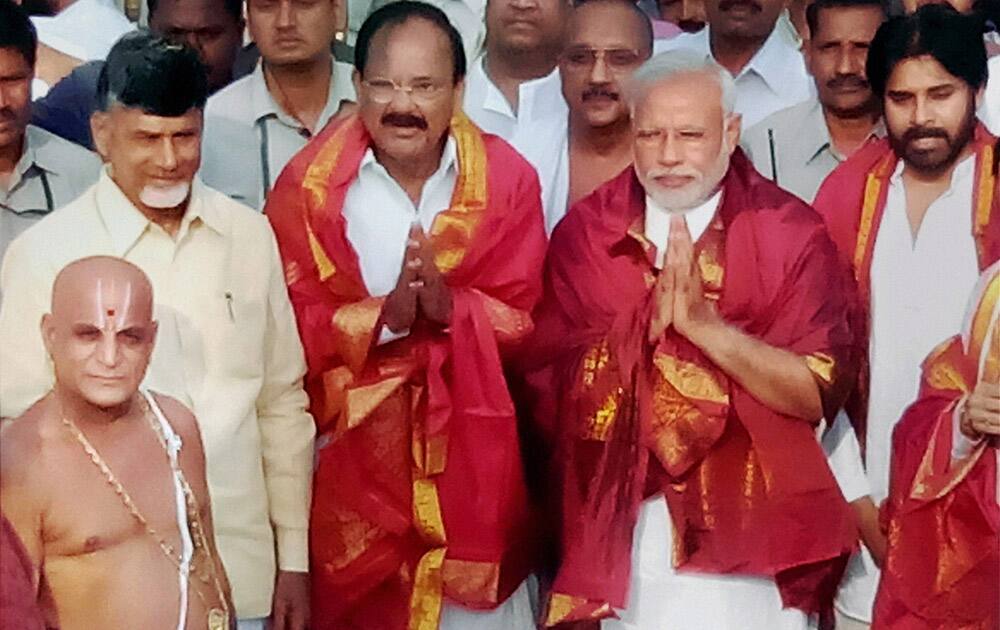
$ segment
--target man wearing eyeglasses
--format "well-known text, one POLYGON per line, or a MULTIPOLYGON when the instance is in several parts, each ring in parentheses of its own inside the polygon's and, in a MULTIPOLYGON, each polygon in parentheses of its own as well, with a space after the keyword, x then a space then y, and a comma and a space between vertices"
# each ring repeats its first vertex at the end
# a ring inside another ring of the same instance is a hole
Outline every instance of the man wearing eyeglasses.
POLYGON ((10 0, 0 0, 0 258, 14 238, 43 216, 74 199, 97 180, 101 162, 96 155, 28 123, 31 117, 30 87, 32 82, 37 40, 35 30, 26 14, 10 0))
POLYGON ((409 628, 512 630, 535 628, 526 579, 537 556, 538 530, 532 528, 515 412, 504 375, 505 359, 532 329, 531 310, 538 298, 545 245, 539 186, 533 168, 500 138, 482 132, 461 111, 466 63, 461 38, 442 11, 428 4, 403 0, 375 10, 359 31, 354 55, 359 112, 331 124, 288 164, 271 193, 265 212, 275 230, 308 364, 306 385, 320 440, 310 528, 313 629, 375 628, 393 630, 409 628))
POLYGON ((568 116, 561 111, 549 116, 531 138, 517 146, 538 171, 542 187, 547 232, 551 232, 570 206, 622 171, 632 160, 631 120, 624 93, 625 84, 633 71, 652 54, 653 36, 650 20, 632 0, 590 0, 573 8, 567 30, 566 45, 560 57, 559 68, 563 95, 569 106, 568 116))

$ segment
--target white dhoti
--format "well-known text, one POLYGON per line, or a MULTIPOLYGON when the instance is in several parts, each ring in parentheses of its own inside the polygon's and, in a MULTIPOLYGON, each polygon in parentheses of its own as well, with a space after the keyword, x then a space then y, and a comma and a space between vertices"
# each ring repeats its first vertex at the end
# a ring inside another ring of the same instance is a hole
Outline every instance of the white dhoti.
POLYGON ((503 604, 492 610, 476 610, 463 607, 445 600, 439 625, 439 630, 534 630, 536 626, 531 591, 534 587, 534 580, 530 578, 520 585, 503 604))
POLYGON ((626 610, 618 612, 620 619, 602 621, 603 630, 805 630, 816 627, 816 622, 799 609, 783 609, 780 595, 774 580, 758 577, 702 574, 675 571, 672 560, 672 541, 673 529, 663 495, 658 495, 645 501, 641 508, 633 539, 632 570, 628 606, 626 610))

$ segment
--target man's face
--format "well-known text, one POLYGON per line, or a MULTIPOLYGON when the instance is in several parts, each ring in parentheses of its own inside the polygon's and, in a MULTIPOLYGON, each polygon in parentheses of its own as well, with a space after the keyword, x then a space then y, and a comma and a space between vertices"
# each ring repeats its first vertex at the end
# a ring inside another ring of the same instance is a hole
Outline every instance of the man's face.
POLYGON ((915 171, 931 174, 939 173, 950 167, 965 149, 973 134, 976 124, 977 96, 966 83, 951 74, 932 56, 925 56, 903 59, 892 71, 888 79, 884 101, 884 113, 888 134, 894 150, 915 171))
POLYGON ((14 48, 0 48, 0 147, 8 147, 20 144, 31 116, 30 100, 31 82, 33 78, 33 70, 21 53, 14 48))
POLYGON ((233 64, 242 45, 243 23, 225 10, 222 0, 161 0, 155 12, 148 20, 151 30, 173 41, 186 44, 197 51, 207 69, 209 89, 214 92, 228 84, 232 79, 233 64))
POLYGON ((738 116, 724 117, 721 101, 721 90, 716 80, 704 72, 675 75, 653 87, 637 105, 633 113, 634 145, 634 169, 647 194, 658 204, 667 210, 682 211, 696 207, 708 199, 718 186, 727 169, 730 157, 738 142, 740 127, 738 116))
POLYGON ((111 167, 111 176, 125 194, 137 207, 149 210, 172 210, 186 203, 193 178, 200 165, 200 152, 202 121, 202 110, 193 109, 179 117, 165 117, 147 114, 140 109, 113 105, 108 112, 96 112, 91 120, 96 149, 111 167))
POLYGON ((339 0, 248 0, 247 13, 249 30, 265 61, 273 65, 297 64, 330 55, 330 47, 345 15, 340 9, 339 0))
POLYGON ((425 158, 438 150, 448 131, 453 113, 461 107, 463 83, 454 84, 452 54, 448 38, 439 27, 424 19, 414 18, 402 24, 380 30, 371 41, 369 57, 363 78, 355 72, 355 84, 359 98, 360 116, 374 143, 376 150, 397 161, 425 158), (392 84, 406 88, 410 92, 391 88, 392 84))
POLYGON ((490 45, 495 45, 500 49, 515 52, 532 51, 542 48, 558 48, 563 36, 566 20, 570 8, 567 0, 488 0, 486 9, 487 40, 490 45))
POLYGON ((705 26, 706 16, 704 0, 658 0, 658 6, 659 14, 662 19, 676 25, 686 32, 697 32, 705 26))
POLYGON ((42 325, 43 337, 54 366, 55 375, 60 387, 99 408, 111 408, 127 403, 139 388, 149 363, 156 335, 156 325, 152 318, 152 299, 147 284, 135 281, 128 275, 114 274, 108 275, 101 274, 97 277, 79 278, 58 285, 51 314, 45 316, 42 325))
POLYGON ((725 38, 740 39, 765 39, 770 35, 784 6, 786 0, 705 0, 705 9, 708 21, 714 33, 725 38))
POLYGON ((951 4, 959 13, 967 13, 971 12, 974 4, 974 0, 902 0, 903 7, 907 14, 913 14, 919 7, 929 4, 951 4))
POLYGON ((582 4, 574 10, 569 24, 567 42, 560 61, 560 70, 563 94, 574 116, 581 116, 591 127, 602 127, 628 119, 629 111, 622 94, 623 83, 642 62, 650 56, 651 51, 643 36, 642 25, 638 23, 639 16, 622 6, 600 3, 582 4))
POLYGON ((812 34, 806 50, 806 58, 809 69, 814 78, 820 102, 824 107, 837 113, 866 112, 872 110, 874 97, 865 75, 865 65, 870 44, 883 20, 883 13, 878 7, 831 7, 819 11, 817 32, 812 34))

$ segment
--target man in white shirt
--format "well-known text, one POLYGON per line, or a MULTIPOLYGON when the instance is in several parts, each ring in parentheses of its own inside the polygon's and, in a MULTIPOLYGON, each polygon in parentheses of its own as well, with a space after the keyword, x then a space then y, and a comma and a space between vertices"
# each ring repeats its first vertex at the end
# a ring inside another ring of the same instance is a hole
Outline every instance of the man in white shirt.
POLYGON ((0 0, 0 257, 14 238, 45 215, 75 198, 96 181, 101 166, 97 155, 28 123, 31 115, 30 86, 32 77, 36 46, 34 30, 27 16, 9 0, 0 0))
POLYGON ((743 134, 742 143, 758 170, 777 184, 808 202, 812 201, 822 182, 830 172, 872 138, 883 135, 881 127, 881 105, 872 93, 865 77, 865 63, 870 42, 886 16, 882 0, 816 0, 805 11, 811 34, 804 48, 806 61, 816 87, 817 97, 772 114, 743 134))
POLYGON ((346 628, 474 630, 529 630, 535 627, 527 576, 539 560, 537 527, 531 521, 517 421, 504 373, 505 358, 532 328, 530 312, 538 296, 545 240, 537 176, 531 166, 502 139, 482 132, 461 113, 465 59, 460 35, 442 11, 427 3, 402 0, 377 9, 360 29, 355 50, 358 114, 334 122, 289 164, 272 192, 265 212, 275 230, 309 366, 306 384, 320 436, 311 525, 314 629, 327 630, 346 628))
POLYGON ((632 160, 632 142, 631 123, 625 92, 627 81, 633 71, 652 54, 653 40, 650 19, 630 0, 591 0, 574 8, 568 23, 565 49, 560 59, 559 71, 563 94, 569 106, 569 116, 550 115, 528 142, 522 143, 519 150, 537 169, 542 189, 547 232, 551 232, 573 204, 622 171, 632 160))
POLYGON ((728 70, 735 78, 737 88, 735 112, 741 114, 743 126, 749 128, 775 112, 806 100, 812 95, 813 85, 808 75, 802 55, 786 34, 776 26, 785 4, 783 0, 704 0, 708 26, 697 33, 686 34, 667 40, 657 40, 655 52, 684 48, 693 50, 714 60, 728 70))
POLYGON ((543 128, 541 120, 549 116, 564 116, 568 110, 562 94, 557 66, 559 55, 562 49, 565 29, 571 6, 569 0, 488 0, 486 8, 487 39, 484 54, 471 64, 466 81, 464 111, 481 129, 505 139, 523 153, 525 146, 532 143, 543 128))
POLYGON ((93 117, 94 138, 108 165, 95 186, 78 199, 30 228, 9 247, 0 276, 4 299, 0 313, 0 341, 5 349, 0 367, 0 416, 18 416, 50 388, 54 377, 36 328, 58 271, 70 261, 95 255, 124 257, 147 273, 155 289, 158 341, 146 379, 148 387, 178 399, 195 413, 203 438, 218 546, 233 588, 234 603, 243 628, 263 628, 264 618, 273 613, 272 629, 303 628, 308 621, 308 527, 314 428, 302 383, 305 367, 273 235, 262 216, 203 185, 195 176, 200 158, 202 110, 209 90, 203 68, 195 51, 142 32, 125 36, 110 53, 99 83, 98 112, 93 117))
POLYGON ((206 107, 201 176, 206 184, 251 207, 262 210, 268 193, 287 162, 338 113, 343 103, 355 100, 351 79, 352 67, 335 60, 329 51, 336 32, 344 26, 343 0, 321 0, 305 3, 289 0, 249 0, 247 4, 247 26, 261 53, 261 60, 252 74, 233 83, 211 97, 206 107))
POLYGON ((851 561, 836 604, 840 628, 867 628, 885 546, 875 508, 887 495, 892 431, 905 409, 917 396, 921 363, 935 345, 961 328, 964 306, 982 271, 1000 255, 1000 220, 997 211, 994 147, 996 141, 976 119, 976 109, 986 77, 986 57, 979 22, 945 5, 927 5, 911 15, 890 20, 879 29, 869 53, 867 73, 874 92, 882 99, 888 139, 869 144, 831 174, 819 191, 814 205, 824 216, 845 263, 851 264, 859 285, 862 312, 857 321, 870 323, 858 331, 864 368, 856 395, 846 405, 865 443, 865 464, 872 502, 857 515, 865 549, 851 561))

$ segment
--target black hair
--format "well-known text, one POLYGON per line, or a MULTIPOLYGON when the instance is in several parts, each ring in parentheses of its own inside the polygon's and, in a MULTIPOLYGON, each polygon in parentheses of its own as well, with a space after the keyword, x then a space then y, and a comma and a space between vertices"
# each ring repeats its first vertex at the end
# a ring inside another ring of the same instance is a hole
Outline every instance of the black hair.
POLYGON ((36 58, 37 37, 36 30, 25 11, 11 0, 0 0, 0 48, 12 48, 22 55, 29 66, 34 67, 36 58))
POLYGON ((632 12, 638 19, 641 25, 642 33, 642 50, 653 51, 654 34, 651 20, 647 14, 640 8, 635 0, 575 0, 574 5, 575 9, 587 4, 596 4, 600 3, 622 7, 632 12))
MULTIPOLYGON (((243 20, 243 0, 223 0, 224 10, 237 22, 243 20)), ((160 0, 147 0, 148 18, 151 18, 159 4, 160 0)))
POLYGON ((383 6, 371 13, 361 26, 356 39, 354 53, 356 70, 363 76, 370 52, 371 42, 377 33, 386 28, 394 28, 414 19, 422 19, 430 22, 439 28, 448 37, 453 59, 453 79, 455 83, 463 79, 466 73, 467 63, 461 36, 449 20, 444 12, 432 5, 414 0, 401 0, 383 6))
POLYGON ((920 7, 914 14, 892 18, 881 26, 872 42, 866 62, 866 73, 873 90, 880 97, 884 96, 889 77, 896 66, 906 59, 927 55, 933 57, 951 74, 960 79, 976 91, 984 85, 988 76, 986 51, 983 39, 981 20, 974 16, 961 15, 949 4, 930 4, 920 7))
POLYGON ((167 117, 181 116, 192 108, 203 109, 208 96, 206 69, 195 51, 184 45, 173 43, 146 30, 140 30, 126 34, 111 48, 98 79, 96 105, 99 110, 106 111, 115 103, 131 108, 138 108, 149 114, 167 117))
POLYGON ((819 15, 821 11, 825 9, 844 8, 868 8, 870 7, 879 9, 885 18, 887 14, 886 6, 883 0, 816 0, 806 8, 806 20, 809 32, 811 37, 815 37, 819 30, 819 15))

